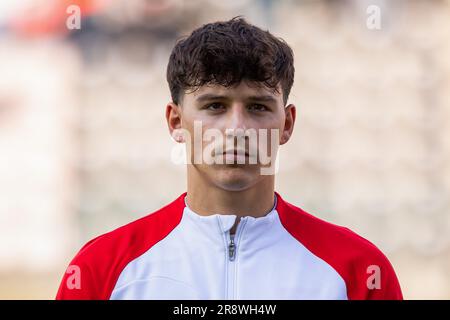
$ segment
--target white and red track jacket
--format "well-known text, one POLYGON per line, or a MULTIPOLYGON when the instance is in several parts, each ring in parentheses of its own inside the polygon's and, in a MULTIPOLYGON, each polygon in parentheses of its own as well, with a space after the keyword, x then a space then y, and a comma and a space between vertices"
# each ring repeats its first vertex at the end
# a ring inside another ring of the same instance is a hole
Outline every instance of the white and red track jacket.
POLYGON ((376 246, 348 229, 324 221, 283 200, 275 191, 275 206, 266 216, 255 218, 251 216, 242 217, 234 235, 229 233, 236 219, 235 215, 214 214, 207 216, 198 215, 186 205, 184 193, 171 203, 153 213, 94 239, 85 244, 72 261, 63 278, 56 299, 324 299, 402 299, 402 293, 395 273, 389 261, 376 246))

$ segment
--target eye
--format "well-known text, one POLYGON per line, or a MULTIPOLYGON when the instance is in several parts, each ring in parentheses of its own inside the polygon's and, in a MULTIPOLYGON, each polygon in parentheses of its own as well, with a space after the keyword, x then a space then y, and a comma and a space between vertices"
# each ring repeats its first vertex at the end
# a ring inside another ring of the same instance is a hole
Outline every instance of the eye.
POLYGON ((212 103, 207 105, 203 108, 205 109, 213 111, 217 111, 221 110, 225 108, 221 103, 212 103))
POLYGON ((258 111, 256 112, 265 111, 269 109, 265 106, 261 104, 254 104, 252 105, 251 105, 247 108, 251 111, 258 111))

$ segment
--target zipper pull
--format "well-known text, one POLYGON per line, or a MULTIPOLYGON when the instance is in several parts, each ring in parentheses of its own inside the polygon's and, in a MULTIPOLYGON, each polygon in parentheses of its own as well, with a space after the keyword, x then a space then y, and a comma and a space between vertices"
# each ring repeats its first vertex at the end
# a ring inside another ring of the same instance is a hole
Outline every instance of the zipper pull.
POLYGON ((234 234, 230 234, 230 238, 229 251, 229 259, 230 261, 234 261, 235 255, 235 246, 236 248, 234 241, 234 234))

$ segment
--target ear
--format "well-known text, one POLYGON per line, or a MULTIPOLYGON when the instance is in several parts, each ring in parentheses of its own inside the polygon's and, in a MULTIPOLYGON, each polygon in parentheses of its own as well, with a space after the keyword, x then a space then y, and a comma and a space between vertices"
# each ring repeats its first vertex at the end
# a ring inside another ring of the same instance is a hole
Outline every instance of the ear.
POLYGON ((170 134, 175 141, 178 142, 184 142, 184 138, 181 130, 182 126, 181 107, 173 102, 169 102, 166 107, 166 111, 165 113, 166 119, 170 134))
POLYGON ((286 143, 290 138, 293 132, 296 116, 296 109, 295 105, 291 104, 289 104, 289 105, 285 107, 285 118, 284 127, 282 133, 280 137, 280 145, 282 145, 286 143))

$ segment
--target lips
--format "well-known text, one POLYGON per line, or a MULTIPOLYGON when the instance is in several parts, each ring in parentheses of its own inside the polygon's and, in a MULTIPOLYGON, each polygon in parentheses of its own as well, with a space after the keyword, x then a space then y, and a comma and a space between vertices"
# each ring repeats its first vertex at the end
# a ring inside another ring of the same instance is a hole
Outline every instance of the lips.
POLYGON ((223 152, 223 155, 227 155, 227 154, 232 155, 239 156, 237 155, 243 156, 247 156, 248 158, 249 154, 248 152, 244 150, 240 150, 230 149, 231 150, 225 150, 227 151, 223 152))

